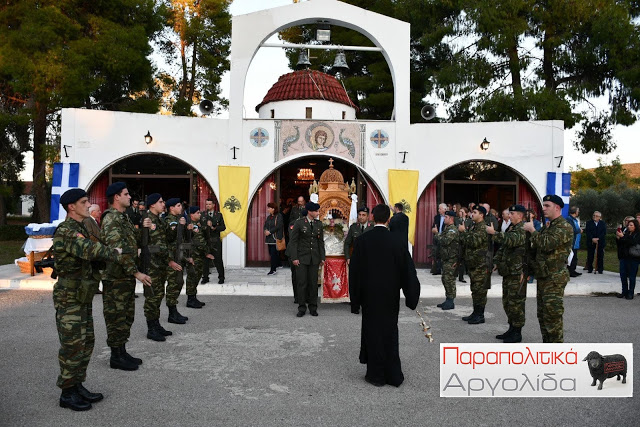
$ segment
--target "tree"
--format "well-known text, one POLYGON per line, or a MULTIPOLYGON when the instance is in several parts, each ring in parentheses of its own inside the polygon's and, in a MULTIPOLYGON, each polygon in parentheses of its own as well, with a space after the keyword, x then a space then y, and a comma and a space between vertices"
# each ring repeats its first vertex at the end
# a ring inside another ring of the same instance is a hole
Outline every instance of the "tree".
POLYGON ((153 79, 153 68, 148 58, 152 51, 149 41, 161 28, 161 21, 156 13, 154 0, 119 0, 87 2, 71 0, 7 0, 0 8, 0 86, 6 89, 20 106, 12 112, 12 123, 22 123, 26 118, 31 134, 34 159, 33 186, 35 199, 34 220, 49 221, 49 197, 46 176, 47 141, 56 141, 56 135, 49 130, 60 109, 66 107, 78 107, 155 113, 159 107, 153 79))
POLYGON ((228 59, 231 33, 231 16, 228 9, 232 0, 162 0, 165 10, 165 26, 159 46, 169 66, 178 65, 177 78, 166 72, 158 76, 166 89, 173 95, 165 107, 176 115, 185 116, 194 115, 191 111, 192 106, 199 103, 202 98, 214 102, 214 113, 227 106, 228 101, 220 97, 220 84, 222 75, 230 66, 228 59))
POLYGON ((611 187, 623 185, 631 187, 637 187, 640 183, 640 178, 632 178, 624 168, 618 157, 609 165, 604 164, 602 159, 598 159, 599 166, 593 169, 584 169, 579 164, 574 172, 572 169, 571 191, 575 193, 581 190, 588 189, 593 189, 598 191, 602 191, 611 187))

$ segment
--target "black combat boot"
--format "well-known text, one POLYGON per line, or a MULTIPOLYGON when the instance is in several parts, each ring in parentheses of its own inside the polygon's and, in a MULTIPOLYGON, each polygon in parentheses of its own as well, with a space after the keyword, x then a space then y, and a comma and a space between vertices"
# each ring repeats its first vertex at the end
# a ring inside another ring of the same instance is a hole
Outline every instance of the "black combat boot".
POLYGON ((510 336, 513 331, 513 327, 510 323, 507 331, 502 334, 496 335, 496 339, 498 339, 502 340, 507 337, 510 336))
POLYGON ((477 307, 475 304, 473 307, 473 312, 468 316, 461 317, 463 321, 468 321, 477 314, 477 307))
POLYGON ((189 295, 187 298, 187 300, 186 307, 198 309, 202 308, 202 304, 198 301, 195 295, 189 295))
POLYGON ((504 337, 503 342, 506 343, 517 343, 522 342, 521 327, 513 327, 512 333, 509 335, 504 337))
POLYGON ((78 393, 77 386, 73 386, 68 388, 63 389, 60 398, 59 403, 60 407, 69 408, 75 411, 85 411, 91 409, 92 407, 91 403, 83 399, 81 395, 78 393))
POLYGON ((155 326, 163 336, 171 336, 172 334, 172 332, 167 330, 163 328, 159 321, 160 320, 155 320, 155 326))
POLYGON ((444 310, 450 310, 455 308, 454 299, 452 298, 446 298, 446 301, 441 305, 441 309, 444 310))
POLYGON ((197 299, 197 296, 194 296, 195 301, 196 301, 203 307, 207 304, 197 299))
POLYGON ((147 338, 159 342, 166 341, 164 334, 155 326, 159 324, 158 320, 147 320, 148 328, 147 338))
POLYGON ((126 350, 125 344, 123 344, 120 348, 121 354, 123 358, 129 361, 138 365, 142 365, 142 359, 131 356, 126 350))
POLYGON ((114 369, 119 369, 127 371, 132 371, 138 369, 138 364, 132 362, 126 359, 123 355, 121 351, 121 347, 111 347, 110 367, 114 369))
POLYGON ((168 321, 169 323, 180 324, 185 324, 188 319, 188 317, 182 316, 177 310, 176 306, 172 306, 168 306, 169 312, 168 321))
POLYGON ((439 304, 437 304, 437 307, 440 308, 446 303, 448 299, 445 300, 445 301, 439 304))
POLYGON ((478 324, 485 323, 484 310, 485 307, 479 305, 474 308, 475 315, 472 315, 470 319, 468 321, 469 324, 478 324))
POLYGON ((100 393, 93 393, 87 390, 83 385, 84 384, 78 384, 77 387, 78 394, 86 401, 90 403, 94 403, 103 400, 104 396, 100 393))

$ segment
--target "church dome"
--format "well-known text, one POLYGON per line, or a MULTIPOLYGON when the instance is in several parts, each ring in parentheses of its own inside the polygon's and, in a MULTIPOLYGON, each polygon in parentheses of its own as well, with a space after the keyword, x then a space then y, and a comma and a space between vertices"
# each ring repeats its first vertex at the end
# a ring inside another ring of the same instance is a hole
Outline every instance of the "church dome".
POLYGON ((352 102, 341 83, 334 76, 314 70, 305 69, 282 75, 267 93, 261 103, 256 106, 257 113, 263 105, 273 102, 295 100, 321 100, 334 102, 346 105, 357 110, 356 105, 352 102))
POLYGON ((322 174, 319 181, 320 184, 325 183, 337 183, 344 184, 344 179, 342 173, 334 168, 332 162, 333 164, 333 159, 330 160, 330 165, 329 169, 325 170, 322 174))

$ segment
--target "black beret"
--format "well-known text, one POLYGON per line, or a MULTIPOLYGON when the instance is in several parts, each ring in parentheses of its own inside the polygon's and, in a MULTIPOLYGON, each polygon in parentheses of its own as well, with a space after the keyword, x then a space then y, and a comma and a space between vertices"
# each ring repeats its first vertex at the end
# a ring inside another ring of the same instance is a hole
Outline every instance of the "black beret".
POLYGON ((123 182, 115 182, 108 186, 106 190, 106 197, 110 197, 120 193, 122 190, 126 188, 126 184, 123 182))
POLYGON ((197 213, 200 209, 199 206, 191 206, 190 208, 189 206, 188 212, 189 214, 193 214, 197 213))
POLYGON ((305 209, 309 212, 314 212, 319 210, 320 209, 320 205, 316 203, 312 202, 308 202, 307 204, 306 202, 305 209))
POLYGON ((456 217, 457 216, 456 212, 455 212, 451 210, 447 210, 449 211, 445 211, 445 215, 448 216, 456 217))
POLYGON ((179 198, 171 198, 166 201, 166 207, 168 208, 176 205, 181 202, 179 198))
POLYGON ((77 202, 80 199, 87 196, 86 190, 76 188, 65 191, 60 198, 60 203, 65 209, 67 205, 77 202))
POLYGON ((564 203, 561 197, 560 197, 556 195, 546 195, 545 197, 544 195, 543 201, 549 201, 556 204, 557 205, 562 208, 564 207, 564 203))
POLYGON ((364 212, 369 213, 369 211, 368 207, 364 206, 362 207, 361 207, 357 210, 358 214, 360 212, 364 212))
POLYGON ((146 206, 149 207, 150 207, 159 201, 162 197, 159 193, 153 193, 149 195, 148 194, 146 201, 146 206))
POLYGON ((475 205, 473 208, 473 210, 477 210, 478 211, 484 215, 488 214, 487 213, 486 208, 483 208, 485 207, 479 205, 475 205))
POLYGON ((509 207, 509 211, 512 212, 519 212, 526 213, 526 209, 524 206, 517 204, 509 207))

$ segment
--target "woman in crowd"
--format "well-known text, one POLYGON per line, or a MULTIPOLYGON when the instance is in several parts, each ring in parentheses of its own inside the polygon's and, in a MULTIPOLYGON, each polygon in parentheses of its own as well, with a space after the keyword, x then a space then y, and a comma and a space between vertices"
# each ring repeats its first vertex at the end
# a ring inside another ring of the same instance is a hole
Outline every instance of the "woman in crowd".
POLYGON ((276 203, 268 203, 267 208, 268 215, 264 225, 265 242, 267 245, 269 250, 271 265, 268 275, 275 274, 278 266, 280 266, 280 259, 276 244, 276 239, 283 239, 284 231, 283 225, 284 223, 283 216, 278 213, 278 209, 276 203))
POLYGON ((626 225, 626 229, 618 228, 616 235, 616 239, 619 262, 620 275, 622 286, 622 291, 618 298, 633 299, 638 268, 640 261, 640 256, 636 255, 631 249, 636 246, 640 247, 640 226, 638 220, 634 219, 630 219, 626 225))

